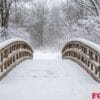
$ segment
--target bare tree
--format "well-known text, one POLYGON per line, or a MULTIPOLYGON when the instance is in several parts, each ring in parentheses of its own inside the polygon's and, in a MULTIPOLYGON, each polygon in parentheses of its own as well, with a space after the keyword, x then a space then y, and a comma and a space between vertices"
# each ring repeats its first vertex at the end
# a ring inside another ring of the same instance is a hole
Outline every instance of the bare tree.
POLYGON ((15 19, 14 20, 16 24, 18 24, 20 20, 20 19, 19 16, 20 18, 20 13, 22 13, 22 11, 21 11, 27 3, 33 1, 31 0, 14 0, 14 7, 15 19))
POLYGON ((40 46, 43 46, 43 36, 44 28, 46 20, 46 16, 48 12, 48 9, 46 5, 47 4, 47 0, 39 0, 36 2, 32 3, 32 7, 33 17, 37 19, 35 19, 36 21, 34 24, 34 28, 36 31, 38 35, 39 33, 40 46))
POLYGON ((80 0, 75 0, 78 4, 82 5, 86 10, 90 11, 93 15, 100 16, 100 9, 98 3, 100 1, 96 0, 89 0, 90 3, 88 3, 83 0, 79 1, 80 0))
POLYGON ((94 6, 97 16, 100 16, 100 10, 98 5, 98 1, 96 0, 90 0, 91 4, 94 6))
POLYGON ((0 35, 4 36, 2 35, 6 36, 7 34, 6 35, 6 30, 8 27, 9 18, 9 14, 11 7, 11 5, 13 1, 11 0, 0 0, 0 8, 1 22, 1 27, 3 30, 2 29, 2 34, 0 35))
MULTIPOLYGON (((7 32, 9 21, 9 17, 11 13, 10 14, 12 4, 15 3, 15 10, 16 22, 18 21, 17 17, 18 19, 17 14, 17 2, 20 0, 0 0, 0 9, 1 23, 1 27, 2 29, 1 36, 7 36, 7 32)), ((23 2, 23 1, 27 2, 29 0, 22 0, 19 2, 23 2)))

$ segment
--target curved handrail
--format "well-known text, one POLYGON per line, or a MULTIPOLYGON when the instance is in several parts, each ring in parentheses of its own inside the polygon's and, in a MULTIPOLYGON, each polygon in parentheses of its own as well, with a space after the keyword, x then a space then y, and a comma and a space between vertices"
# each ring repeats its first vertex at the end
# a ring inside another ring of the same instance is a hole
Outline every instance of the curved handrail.
POLYGON ((26 59, 32 59, 33 57, 33 51, 31 45, 26 40, 19 38, 14 38, 12 39, 6 40, 6 41, 0 44, 0 80, 4 78, 15 66, 21 62, 26 59))
POLYGON ((62 51, 62 58, 65 59, 70 59, 75 61, 83 67, 92 77, 94 79, 98 82, 100 82, 100 46, 90 41, 84 39, 80 39, 77 38, 69 40, 63 48, 62 51))

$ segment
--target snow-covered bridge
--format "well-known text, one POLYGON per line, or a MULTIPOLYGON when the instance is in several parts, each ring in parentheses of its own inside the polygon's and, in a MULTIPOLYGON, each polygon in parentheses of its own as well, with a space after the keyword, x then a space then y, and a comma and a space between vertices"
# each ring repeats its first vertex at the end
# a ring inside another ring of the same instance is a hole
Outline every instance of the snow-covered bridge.
POLYGON ((6 76, 15 66, 21 62, 26 59, 31 59, 33 56, 33 52, 32 48, 27 41, 24 40, 19 38, 12 38, 14 39, 10 39, 0 44, 0 80, 6 76))
MULTIPOLYGON (((89 74, 84 71, 77 63, 72 61, 68 59, 64 60, 62 60, 62 54, 58 53, 49 53, 34 51, 34 55, 33 59, 27 60, 26 60, 15 67, 4 79, 0 81, 0 100, 70 100, 90 100, 91 98, 91 93, 95 91, 99 91, 100 89, 100 84, 94 81, 89 75, 89 74)), ((28 50, 29 54, 27 53, 25 53, 29 55, 27 55, 24 54, 18 58, 23 57, 32 58, 32 51, 33 53, 31 46, 27 44, 28 43, 24 40, 20 42, 22 44, 23 41, 24 44, 24 46, 18 46, 22 48, 23 47, 21 50, 21 52, 24 48, 24 52, 28 50), (28 46, 26 48, 25 44, 26 45, 28 46)), ((70 52, 72 49, 72 47, 68 48, 69 43, 72 44, 72 41, 71 41, 67 43, 62 51, 63 55, 63 58, 67 58, 71 57, 72 60, 72 58, 79 63, 78 61, 73 58, 76 58, 78 56, 74 56, 69 52, 67 53, 68 49, 70 52), (66 50, 66 54, 65 52, 66 50)), ((14 61, 19 63, 21 61, 14 60, 14 61)), ((13 53, 12 55, 14 56, 13 54, 17 54, 14 52, 13 53)), ((3 68, 5 68, 5 65, 3 65, 3 68)), ((13 48, 13 50, 14 50, 16 51, 17 50, 13 48)), ((20 50, 17 49, 18 53, 20 50)), ((10 43, 11 45, 11 42, 7 43, 9 44, 10 43)), ((73 47, 76 47, 76 46, 73 45, 73 47)), ((11 67, 7 67, 6 69, 9 68, 11 67)), ((84 65, 80 62, 82 65, 82 66, 84 65)), ((17 44, 19 40, 18 39, 17 44)), ((3 60, 6 61, 6 60, 7 59, 3 60)))
POLYGON ((64 47, 62 51, 62 57, 66 59, 70 59, 75 61, 83 67, 96 81, 100 82, 100 46, 90 41, 83 39, 76 38, 74 39, 69 40, 65 46, 64 47))

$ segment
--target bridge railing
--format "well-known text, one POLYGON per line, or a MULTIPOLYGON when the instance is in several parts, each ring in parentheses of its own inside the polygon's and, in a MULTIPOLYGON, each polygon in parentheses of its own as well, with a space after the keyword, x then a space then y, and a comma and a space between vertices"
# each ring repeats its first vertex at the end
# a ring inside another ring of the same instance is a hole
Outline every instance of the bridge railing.
POLYGON ((62 58, 65 59, 70 59, 75 61, 83 67, 92 77, 94 79, 98 82, 100 82, 100 46, 84 39, 73 39, 69 41, 68 41, 66 45, 64 47, 62 51, 62 58))
POLYGON ((21 62, 26 59, 31 59, 33 56, 33 52, 32 48, 27 41, 24 40, 19 38, 12 38, 14 39, 10 39, 0 44, 0 80, 6 76, 15 66, 21 62))

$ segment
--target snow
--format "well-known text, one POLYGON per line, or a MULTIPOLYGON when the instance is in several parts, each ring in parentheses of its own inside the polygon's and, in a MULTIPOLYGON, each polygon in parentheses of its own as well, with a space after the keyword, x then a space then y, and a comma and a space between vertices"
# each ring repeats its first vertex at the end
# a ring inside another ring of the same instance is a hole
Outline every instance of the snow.
POLYGON ((50 60, 55 59, 59 59, 61 56, 61 54, 57 52, 58 53, 53 53, 48 51, 48 52, 42 50, 42 54, 41 51, 37 50, 37 52, 35 52, 34 57, 34 59, 40 59, 38 60, 42 59, 46 60, 44 59, 48 60, 46 59, 52 59, 50 60))
POLYGON ((100 84, 96 82, 76 63, 70 60, 62 60, 61 58, 61 54, 57 53, 54 53, 52 54, 48 52, 49 53, 42 52, 42 53, 38 51, 39 52, 34 52, 34 56, 33 60, 27 60, 23 62, 20 64, 7 75, 0 83, 0 100, 91 100, 91 93, 100 91, 100 84))
POLYGON ((75 42, 80 42, 86 45, 99 52, 100 54, 100 45, 97 44, 87 40, 82 38, 71 38, 73 39, 69 39, 67 43, 77 41, 75 42))
POLYGON ((21 38, 12 38, 10 39, 5 41, 1 43, 0 44, 0 49, 1 49, 14 42, 21 41, 25 42, 29 45, 31 46, 29 42, 21 38))

